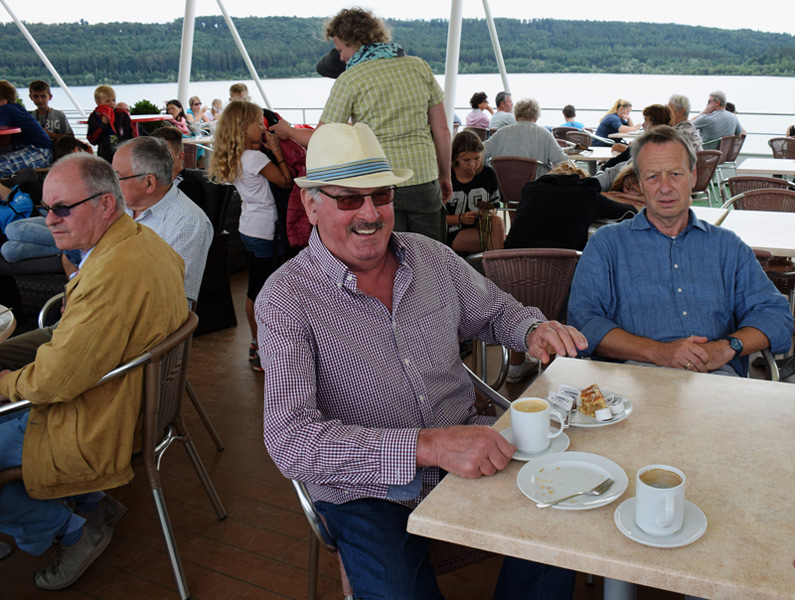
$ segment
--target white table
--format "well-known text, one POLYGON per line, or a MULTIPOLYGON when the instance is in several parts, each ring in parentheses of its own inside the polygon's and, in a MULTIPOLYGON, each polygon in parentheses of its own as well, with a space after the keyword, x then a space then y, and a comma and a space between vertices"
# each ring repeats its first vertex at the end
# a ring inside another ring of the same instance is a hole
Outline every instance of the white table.
POLYGON ((728 209, 708 207, 690 206, 697 218, 716 226, 721 224, 729 212, 728 209))
MULTIPOLYGON (((594 383, 627 396, 634 408, 627 420, 598 429, 569 428, 570 450, 594 453, 612 459, 626 472, 630 484, 623 496, 608 506, 585 511, 539 510, 517 488, 516 475, 524 464, 514 461, 497 475, 473 480, 448 475, 409 517, 408 530, 415 534, 671 591, 715 599, 795 600, 795 493, 795 437, 791 428, 795 420, 795 404, 792 384, 693 373, 681 370, 630 366, 559 357, 527 390, 526 395, 544 396, 562 382, 582 388, 594 383), (688 477, 686 498, 705 513, 709 525, 703 537, 690 545, 672 550, 643 546, 625 537, 614 524, 614 512, 619 504, 635 495, 634 476, 640 467, 657 463, 680 467, 688 477)), ((509 413, 496 423, 497 430, 509 426, 509 413)))
POLYGON ((641 136, 645 132, 642 130, 636 130, 638 131, 626 132, 622 133, 620 132, 609 134, 608 137, 612 139, 619 139, 624 138, 635 139, 641 136))
POLYGON ((606 161, 618 155, 612 151, 610 147, 592 147, 585 151, 573 154, 567 154, 568 158, 573 161, 584 162, 588 162, 589 171, 591 175, 595 174, 598 163, 606 161))
POLYGON ((746 244, 755 249, 767 250, 777 256, 795 257, 795 213, 775 212, 747 210, 731 210, 720 225, 735 232, 746 244))
POLYGON ((738 176, 771 176, 775 175, 790 176, 795 176, 795 159, 754 158, 747 158, 735 168, 738 176))

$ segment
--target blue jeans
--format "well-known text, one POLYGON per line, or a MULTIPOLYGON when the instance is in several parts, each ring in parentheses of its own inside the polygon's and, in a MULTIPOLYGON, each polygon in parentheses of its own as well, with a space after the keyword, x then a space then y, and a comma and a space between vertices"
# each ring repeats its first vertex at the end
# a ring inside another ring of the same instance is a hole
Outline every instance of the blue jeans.
MULTIPOLYGON (((3 244, 0 252, 8 263, 13 263, 26 259, 61 254, 61 250, 55 245, 53 236, 46 224, 46 218, 42 216, 36 216, 11 222, 6 228, 6 234, 8 241, 3 244)), ((80 263, 80 253, 76 250, 66 250, 69 259, 76 265, 80 263)))
MULTIPOLYGON (((28 495, 22 481, 18 480, 7 484, 0 491, 0 531, 15 538, 19 548, 33 555, 40 555, 51 546, 57 533, 72 516, 72 511, 59 500, 34 500, 28 495)), ((0 470, 21 465, 23 440, 29 413, 25 413, 18 418, 13 418, 0 424, 0 470)))
MULTIPOLYGON (((365 499, 338 505, 317 501, 316 507, 326 520, 328 528, 336 544, 356 598, 364 600, 428 600, 442 597, 431 566, 427 559, 429 539, 406 533, 407 522, 411 509, 385 500, 365 499)), ((569 600, 573 593, 575 573, 568 570, 505 556, 494 595, 495 600, 569 600)))

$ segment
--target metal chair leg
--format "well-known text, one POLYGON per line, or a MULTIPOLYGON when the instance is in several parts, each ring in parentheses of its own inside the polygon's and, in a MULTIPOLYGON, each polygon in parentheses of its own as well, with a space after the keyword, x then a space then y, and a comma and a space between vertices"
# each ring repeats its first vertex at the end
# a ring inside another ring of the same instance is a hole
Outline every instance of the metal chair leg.
POLYGON ((209 434, 215 444, 218 451, 224 450, 224 445, 199 399, 189 380, 186 379, 186 390, 187 394, 209 434))
POLYGON ((161 488, 155 488, 152 492, 159 520, 162 528, 167 550, 174 574, 179 594, 182 600, 190 600, 190 595, 186 579, 179 555, 173 531, 166 507, 161 488))
POLYGON ((317 600, 317 592, 319 565, 319 542, 314 532, 310 529, 309 543, 310 541, 309 552, 308 577, 308 591, 307 600, 317 600))
POLYGON ((207 494, 217 513, 219 520, 223 520, 227 517, 227 513, 207 472, 192 441, 190 438, 182 440, 192 464, 204 487, 207 494))

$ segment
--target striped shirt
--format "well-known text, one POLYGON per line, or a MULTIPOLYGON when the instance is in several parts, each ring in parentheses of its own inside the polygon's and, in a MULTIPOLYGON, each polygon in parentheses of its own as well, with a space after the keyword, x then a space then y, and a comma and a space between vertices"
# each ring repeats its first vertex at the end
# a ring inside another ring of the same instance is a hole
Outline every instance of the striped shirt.
POLYGON ((350 119, 354 123, 365 123, 373 130, 393 168, 411 168, 415 175, 400 186, 417 185, 437 180, 439 175, 435 149, 428 120, 428 109, 443 102, 444 96, 427 63, 417 57, 403 56, 395 58, 372 59, 356 65, 343 73, 334 84, 320 120, 324 123, 336 122, 345 123, 350 119))
POLYGON ((265 371, 264 400, 264 440, 272 459, 286 477, 306 482, 313 499, 337 503, 363 498, 389 498, 414 507, 439 481, 438 467, 416 468, 416 441, 420 429, 466 424, 489 424, 491 419, 475 415, 473 387, 460 361, 458 339, 478 338, 526 351, 525 335, 530 325, 544 317, 536 308, 525 308, 475 271, 447 247, 419 234, 393 234, 389 247, 400 263, 393 283, 393 308, 391 314, 378 299, 358 291, 356 276, 324 246, 314 229, 308 247, 268 279, 255 304, 262 364, 265 371))
MULTIPOLYGON (((185 292, 188 300, 197 300, 209 249, 213 236, 212 225, 205 213, 191 200, 173 184, 163 198, 140 214, 134 221, 150 228, 173 249, 181 256, 185 264, 185 292)), ((132 210, 126 212, 132 216, 132 210)))

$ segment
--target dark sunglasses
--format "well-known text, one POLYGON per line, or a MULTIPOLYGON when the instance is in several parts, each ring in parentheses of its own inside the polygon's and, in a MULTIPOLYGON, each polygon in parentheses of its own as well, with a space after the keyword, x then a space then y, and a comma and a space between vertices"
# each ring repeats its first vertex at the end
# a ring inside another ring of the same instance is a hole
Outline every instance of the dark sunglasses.
POLYGON ((339 210, 356 210, 362 207, 366 198, 370 197, 375 206, 381 206, 393 202, 396 186, 390 186, 389 188, 378 190, 369 194, 356 194, 332 195, 322 190, 319 191, 324 195, 335 200, 339 210))
POLYGON ((51 207, 44 204, 40 207, 46 212, 53 212, 58 218, 65 218, 69 216, 72 209, 80 205, 108 192, 100 192, 71 205, 66 205, 58 204, 51 207))

